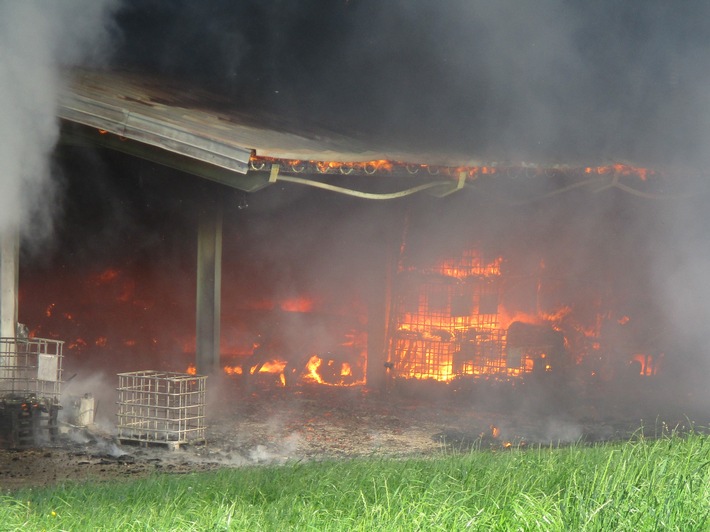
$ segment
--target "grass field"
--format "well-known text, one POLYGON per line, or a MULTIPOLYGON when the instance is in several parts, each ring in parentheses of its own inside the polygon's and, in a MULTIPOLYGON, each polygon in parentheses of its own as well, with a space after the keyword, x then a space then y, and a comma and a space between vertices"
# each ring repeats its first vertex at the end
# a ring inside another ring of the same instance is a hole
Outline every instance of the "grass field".
POLYGON ((187 475, 158 475, 144 480, 97 484, 72 484, 3 494, 0 504, 0 530, 314 530, 542 530, 546 531, 609 530, 710 530, 710 436, 695 433, 648 440, 640 436, 625 443, 499 451, 479 450, 464 454, 453 453, 425 459, 363 459, 267 467, 263 466, 187 475))

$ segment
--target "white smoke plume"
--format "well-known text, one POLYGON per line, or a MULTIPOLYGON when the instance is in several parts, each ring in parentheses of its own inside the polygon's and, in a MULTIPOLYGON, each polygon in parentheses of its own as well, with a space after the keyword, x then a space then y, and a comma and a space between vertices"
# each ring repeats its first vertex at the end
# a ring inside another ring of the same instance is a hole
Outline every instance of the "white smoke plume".
POLYGON ((67 0, 59 2, 46 2, 39 0, 0 0, 0 231, 19 226, 22 236, 45 237, 50 234, 52 217, 56 200, 56 186, 51 178, 49 156, 58 139, 57 101, 62 84, 62 69, 85 63, 97 64, 104 59, 113 30, 111 17, 118 5, 118 0, 67 0))

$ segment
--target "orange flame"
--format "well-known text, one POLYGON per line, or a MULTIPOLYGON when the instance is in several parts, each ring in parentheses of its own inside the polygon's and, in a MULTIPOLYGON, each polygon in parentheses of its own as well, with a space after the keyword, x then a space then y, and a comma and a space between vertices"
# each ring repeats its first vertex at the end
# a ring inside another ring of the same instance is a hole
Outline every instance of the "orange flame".
POLYGON ((318 370, 322 363, 322 360, 317 355, 313 355, 309 360, 307 364, 307 372, 306 379, 318 383, 323 384, 323 380, 318 373, 318 370))
MULTIPOLYGON (((402 161, 388 160, 353 161, 349 162, 288 159, 251 155, 250 162, 251 168, 257 171, 269 169, 267 164, 279 164, 284 171, 296 173, 309 172, 325 174, 338 173, 344 175, 348 175, 355 171, 367 174, 374 174, 378 172, 392 173, 396 168, 409 175, 432 176, 440 175, 457 178, 463 174, 466 179, 475 180, 482 176, 494 175, 500 173, 511 172, 518 173, 522 172, 526 175, 536 175, 545 174, 550 169, 526 166, 497 167, 493 166, 439 166, 422 163, 407 163, 402 161)), ((613 165, 567 168, 566 171, 579 172, 589 175, 602 175, 633 176, 645 182, 649 176, 657 174, 654 170, 622 164, 611 164, 613 165)))
POLYGON ((241 366, 230 366, 228 365, 223 367, 223 369, 224 373, 231 376, 236 375, 242 375, 243 371, 241 366))
POLYGON ((280 304, 280 308, 285 311, 292 312, 312 312, 315 306, 314 300, 304 297, 296 298, 284 300, 280 304))
POLYGON ((77 338, 73 341, 67 344, 67 348, 70 350, 79 350, 79 351, 83 349, 87 346, 87 342, 83 339, 81 338, 77 338))
POLYGON ((590 348, 591 342, 599 337, 601 318, 591 323, 583 323, 575 319, 572 307, 563 305, 554 310, 531 312, 510 312, 506 309, 500 286, 503 273, 504 258, 485 259, 473 248, 458 257, 443 259, 436 266, 421 271, 425 275, 411 285, 403 285, 406 292, 398 302, 396 333, 392 337, 390 363, 397 377, 436 380, 446 382, 461 376, 468 376, 501 379, 517 378, 535 370, 546 372, 555 371, 565 363, 563 350, 575 347, 574 355, 578 363, 590 348), (522 345, 508 346, 507 330, 514 321, 540 326, 539 334, 532 329, 532 338, 522 345), (425 277, 431 273, 457 280, 452 282, 435 276, 425 277))
POLYGON ((640 168, 622 164, 614 164, 614 165, 594 167, 585 167, 583 171, 587 174, 605 175, 614 174, 621 176, 633 176, 638 178, 643 181, 646 181, 650 175, 656 174, 653 170, 645 168, 640 168))
POLYGON ((441 274, 459 279, 463 279, 467 277, 475 275, 487 277, 490 276, 499 276, 501 273, 501 265, 503 261, 503 257, 496 257, 493 261, 486 263, 479 257, 473 257, 471 261, 452 260, 445 260, 437 267, 437 271, 441 274))
POLYGON ((662 361, 663 355, 654 356, 649 354, 638 353, 632 357, 632 362, 638 363, 640 370, 638 375, 645 376, 652 376, 657 374, 659 368, 658 367, 662 361))
POLYGON ((285 368, 287 363, 282 360, 275 360, 266 363, 261 367, 258 373, 283 373, 284 368, 285 368))

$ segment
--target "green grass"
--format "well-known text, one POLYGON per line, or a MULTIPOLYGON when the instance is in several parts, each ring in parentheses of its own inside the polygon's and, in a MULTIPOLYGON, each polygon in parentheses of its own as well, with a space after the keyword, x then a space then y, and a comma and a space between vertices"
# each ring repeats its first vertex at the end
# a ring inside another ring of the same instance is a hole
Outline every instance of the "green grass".
POLYGON ((159 475, 139 481, 102 484, 75 484, 7 493, 0 500, 0 530, 364 530, 560 530, 630 530, 710 530, 710 436, 693 433, 651 440, 640 437, 625 443, 502 451, 476 451, 427 459, 363 459, 266 467, 262 466, 179 476, 159 475))

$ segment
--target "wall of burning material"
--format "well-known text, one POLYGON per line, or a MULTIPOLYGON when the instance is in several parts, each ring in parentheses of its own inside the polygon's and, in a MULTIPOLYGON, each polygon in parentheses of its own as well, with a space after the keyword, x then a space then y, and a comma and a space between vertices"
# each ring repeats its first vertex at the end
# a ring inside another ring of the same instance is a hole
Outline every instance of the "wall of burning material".
POLYGON ((403 257, 398 268, 394 292, 388 366, 395 378, 428 379, 445 382, 460 378, 514 380, 532 373, 568 374, 572 368, 589 377, 612 378, 624 370, 645 376, 656 375, 663 353, 644 352, 638 344, 627 340, 632 337, 629 316, 619 316, 604 286, 596 285, 589 290, 577 289, 589 299, 576 310, 565 299, 565 289, 549 277, 543 260, 523 276, 514 256, 509 259, 484 253, 474 247, 440 259, 433 264, 415 265, 403 257))
POLYGON ((397 376, 434 379, 446 381, 456 376, 489 374, 512 375, 525 371, 525 361, 521 360, 512 368, 506 363, 504 349, 505 331, 501 329, 499 304, 500 296, 500 257, 488 259, 475 250, 465 250, 458 259, 444 259, 434 267, 425 268, 403 267, 398 273, 394 310, 394 332, 391 341, 391 361, 397 376))

